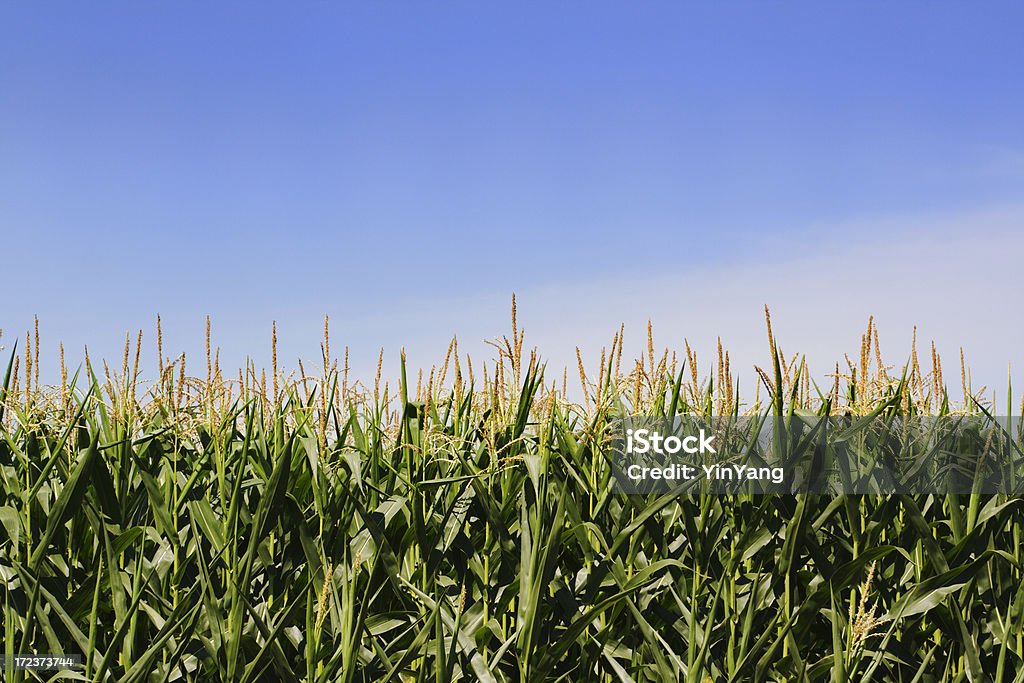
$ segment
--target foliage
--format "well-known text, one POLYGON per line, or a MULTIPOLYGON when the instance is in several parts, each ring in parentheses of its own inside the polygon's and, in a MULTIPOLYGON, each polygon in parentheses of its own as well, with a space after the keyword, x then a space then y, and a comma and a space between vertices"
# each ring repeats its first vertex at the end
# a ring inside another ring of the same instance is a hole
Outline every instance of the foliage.
MULTIPOLYGON (((8 366, 0 406, 0 571, 4 588, 4 652, 73 652, 84 656, 83 679, 109 681, 607 680, 612 681, 870 680, 883 681, 1024 680, 1024 591, 1021 579, 1022 501, 998 496, 624 496, 613 491, 603 432, 609 420, 624 413, 864 413, 883 403, 900 415, 951 411, 936 356, 928 376, 912 361, 897 378, 869 357, 877 332, 831 388, 818 392, 797 358, 787 362, 771 338, 771 369, 761 372, 767 399, 743 407, 724 354, 710 377, 698 381, 695 358, 649 354, 623 373, 621 332, 592 379, 579 366, 585 401, 577 405, 545 377, 536 355, 525 360, 515 322, 511 339, 496 341, 497 357, 479 380, 453 344, 446 362, 410 387, 403 362, 397 397, 378 378, 372 389, 350 384, 332 359, 325 333, 322 373, 288 378, 271 368, 271 390, 251 366, 229 383, 208 352, 206 380, 186 376, 183 357, 167 365, 160 350, 160 379, 144 394, 138 387, 139 359, 99 378, 90 363, 57 390, 38 387, 38 353, 22 365, 27 387, 20 387, 16 360, 8 366)), ((51 674, 8 672, 10 680, 51 674)))

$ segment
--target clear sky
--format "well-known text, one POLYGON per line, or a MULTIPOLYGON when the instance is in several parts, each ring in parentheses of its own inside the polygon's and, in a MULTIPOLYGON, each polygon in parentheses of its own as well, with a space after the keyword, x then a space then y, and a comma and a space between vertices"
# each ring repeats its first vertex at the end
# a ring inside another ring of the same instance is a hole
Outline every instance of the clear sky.
POLYGON ((263 352, 271 319, 283 321, 285 348, 315 356, 320 315, 331 312, 338 344, 350 341, 372 367, 378 346, 420 349, 426 362, 457 327, 474 342, 503 332, 510 291, 521 292, 524 320, 557 359, 573 334, 583 348, 596 348, 629 316, 708 342, 719 328, 733 331, 736 346, 761 333, 760 306, 768 302, 789 318, 792 350, 822 313, 801 314, 801 297, 846 297, 827 325, 850 339, 831 353, 854 352, 868 311, 887 310, 902 353, 911 324, 931 325, 952 353, 961 343, 994 369, 1018 360, 1023 328, 1005 309, 1023 282, 1010 253, 1020 259, 1024 209, 1024 7, 1020 3, 908 2, 618 2, 0 3, 0 261, 5 289, 0 315, 6 343, 38 314, 49 339, 113 349, 127 328, 148 327, 161 311, 180 347, 199 348, 204 314, 212 314, 227 359, 263 352), (688 305, 713 298, 753 272, 763 276, 693 325, 688 305), (692 288, 672 303, 646 299, 643 283, 670 281, 692 288), (972 249, 1002 259, 996 269, 978 255, 967 270, 957 261, 972 249), (828 278, 858 276, 842 292, 829 289, 828 278), (973 230, 970 246, 945 247, 973 230), (900 268, 917 253, 929 265, 900 268), (977 279, 1002 296, 986 299, 977 279))

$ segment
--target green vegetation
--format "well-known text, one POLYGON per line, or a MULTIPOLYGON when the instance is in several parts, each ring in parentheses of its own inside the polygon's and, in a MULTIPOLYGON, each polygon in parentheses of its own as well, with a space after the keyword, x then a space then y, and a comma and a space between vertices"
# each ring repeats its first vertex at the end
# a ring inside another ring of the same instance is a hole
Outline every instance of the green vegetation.
MULTIPOLYGON (((84 655, 86 680, 362 681, 537 680, 595 681, 860 680, 891 681, 1024 680, 1021 499, 998 496, 624 496, 613 491, 604 435, 609 419, 626 414, 852 413, 943 414, 953 410, 936 353, 925 373, 915 354, 897 374, 883 364, 872 325, 861 344, 861 356, 819 390, 798 357, 786 359, 769 331, 769 360, 749 404, 743 404, 725 352, 705 378, 693 353, 656 355, 649 335, 646 356, 623 367, 621 331, 590 377, 580 362, 582 404, 567 399, 564 375, 551 382, 534 354, 526 354, 513 316, 513 336, 495 342, 495 359, 474 369, 453 343, 442 366, 408 381, 403 359, 399 383, 349 384, 346 357, 339 371, 325 329, 322 369, 286 378, 274 361, 268 375, 250 366, 229 381, 208 346, 204 378, 189 377, 183 356, 170 363, 159 348, 159 379, 145 386, 139 378, 141 336, 117 370, 89 365, 54 387, 39 387, 38 333, 16 349, 5 375, 0 403, 0 562, 4 652, 62 652, 84 655)), ((961 411, 979 411, 964 371, 961 411)), ((53 674, 7 672, 9 681, 53 674)))

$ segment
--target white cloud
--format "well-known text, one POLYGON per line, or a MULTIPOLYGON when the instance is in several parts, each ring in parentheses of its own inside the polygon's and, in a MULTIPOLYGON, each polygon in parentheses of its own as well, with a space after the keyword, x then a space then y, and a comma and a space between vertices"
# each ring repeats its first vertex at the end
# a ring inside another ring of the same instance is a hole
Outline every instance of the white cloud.
MULTIPOLYGON (((620 322, 626 324, 627 355, 638 355, 646 345, 646 322, 653 321, 656 346, 682 350, 685 337, 697 351, 706 372, 720 336, 741 379, 752 378, 752 366, 769 364, 762 305, 771 307, 776 337, 786 354, 805 353, 816 378, 830 372, 845 352, 856 359, 869 315, 875 315, 885 362, 900 365, 909 358, 913 326, 918 326, 919 353, 928 358, 933 338, 944 361, 945 377, 953 389, 959 384, 959 347, 964 347, 974 386, 998 387, 1000 404, 1004 400, 1008 362, 1019 363, 1024 324, 1017 301, 1024 283, 1019 261, 1024 250, 1024 210, 1011 208, 946 216, 901 217, 843 225, 830 239, 787 245, 784 256, 773 254, 759 262, 713 267, 692 266, 701 254, 681 254, 679 271, 651 275, 624 242, 623 262, 607 275, 582 282, 546 287, 523 286, 518 294, 521 327, 527 329, 527 347, 537 346, 558 378, 566 365, 575 377, 575 346, 580 346, 590 367, 595 367, 601 346, 609 344, 620 322)), ((505 294, 484 294, 457 299, 441 296, 406 303, 369 321, 369 332, 359 336, 394 350, 404 341, 414 365, 434 363, 442 356, 452 333, 458 333, 462 349, 489 358, 491 351, 480 340, 509 332, 509 302, 505 294)))
MULTIPOLYGON (((626 326, 626 357, 636 357, 646 347, 646 323, 653 321, 656 345, 682 351, 684 337, 699 354, 703 373, 709 370, 719 336, 730 353, 735 374, 752 390, 753 366, 769 364, 762 305, 770 305, 776 337, 786 354, 805 353, 814 376, 823 378, 846 353, 855 358, 869 315, 875 315, 885 361, 898 365, 908 360, 913 326, 918 326, 919 350, 926 358, 932 338, 944 358, 945 377, 957 395, 960 346, 964 348, 975 386, 997 387, 1000 404, 1005 396, 1007 363, 1013 362, 1018 397, 1024 384, 1023 363, 1024 321, 1018 301, 1024 285, 1024 207, 1010 207, 952 215, 899 216, 822 226, 819 235, 766 248, 761 259, 711 267, 702 264, 703 254, 680 253, 678 270, 650 274, 624 235, 621 262, 587 280, 546 286, 524 283, 517 289, 520 325, 527 330, 526 347, 537 347, 549 366, 548 379, 561 378, 563 366, 569 368, 570 386, 576 374, 575 346, 579 346, 590 369, 596 367, 601 347, 609 345, 621 322, 626 326)), ((350 344, 352 377, 373 380, 379 347, 385 347, 385 376, 396 377, 400 348, 406 346, 411 369, 441 362, 452 334, 458 334, 462 353, 471 352, 477 367, 494 352, 483 340, 509 333, 510 292, 486 290, 457 296, 423 287, 399 301, 381 302, 373 315, 331 310, 332 350, 336 357, 350 344)), ((81 359, 75 349, 88 342, 94 357, 120 358, 125 329, 146 327, 144 360, 153 358, 152 311, 140 317, 106 321, 102 331, 44 319, 44 358, 56 358, 56 339, 63 339, 73 366, 81 359)), ((240 310, 234 316, 214 316, 214 343, 222 348, 222 366, 235 369, 250 355, 258 365, 269 365, 270 320, 257 320, 240 310)), ((309 300, 277 317, 282 365, 299 356, 318 360, 322 318, 309 300)), ((202 314, 164 316, 166 355, 188 350, 190 369, 204 373, 202 314)), ((44 375, 56 378, 55 368, 44 368, 44 375)), ((12 343, 10 332, 0 343, 12 343)))

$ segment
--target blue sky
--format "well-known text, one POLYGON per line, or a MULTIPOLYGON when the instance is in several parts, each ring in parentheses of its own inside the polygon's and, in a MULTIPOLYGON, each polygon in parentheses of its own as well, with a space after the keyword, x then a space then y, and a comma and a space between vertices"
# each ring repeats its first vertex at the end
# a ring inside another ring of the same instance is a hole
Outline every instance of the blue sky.
MULTIPOLYGON (((204 314, 213 314, 227 358, 243 358, 274 319, 285 322, 291 351, 315 354, 320 315, 331 312, 338 335, 375 360, 377 345, 422 347, 425 361, 457 326, 473 340, 501 333, 511 290, 536 306, 539 338, 563 331, 566 311, 582 311, 610 334, 628 313, 685 332, 686 304, 647 305, 642 292, 618 309, 602 308, 601 299, 651 278, 701 279, 692 296, 706 300, 727 273, 765 272, 765 282, 721 308, 722 326, 768 302, 785 310, 793 287, 820 295, 824 287, 811 277, 851 267, 841 256, 848 249, 896 250, 923 240, 934 263, 930 281, 862 257, 857 309, 836 317, 836 326, 864 327, 860 313, 909 293, 992 321, 994 304, 969 299, 956 275, 958 253, 927 237, 938 222, 954 237, 972 229, 994 254, 1017 250, 1017 217, 1024 215, 1024 42, 1019 40, 1024 11, 1018 3, 834 2, 646 3, 124 3, 5 3, 0 8, 0 229, 6 294, 0 319, 8 340, 38 313, 51 338, 106 348, 162 311, 180 347, 199 347, 204 314), (771 266, 796 260, 816 266, 783 288, 771 266), (993 226, 976 219, 999 214, 993 226)), ((914 321, 973 340, 980 356, 1015 361, 1017 327, 989 327, 976 339, 963 327, 941 328, 941 314, 907 303, 890 316, 902 335, 914 321)), ((981 268, 1003 292, 1021 285, 1020 275, 981 268)), ((579 327, 581 347, 599 345, 589 327, 579 327)), ((806 320, 793 312, 793 347, 806 320)))

